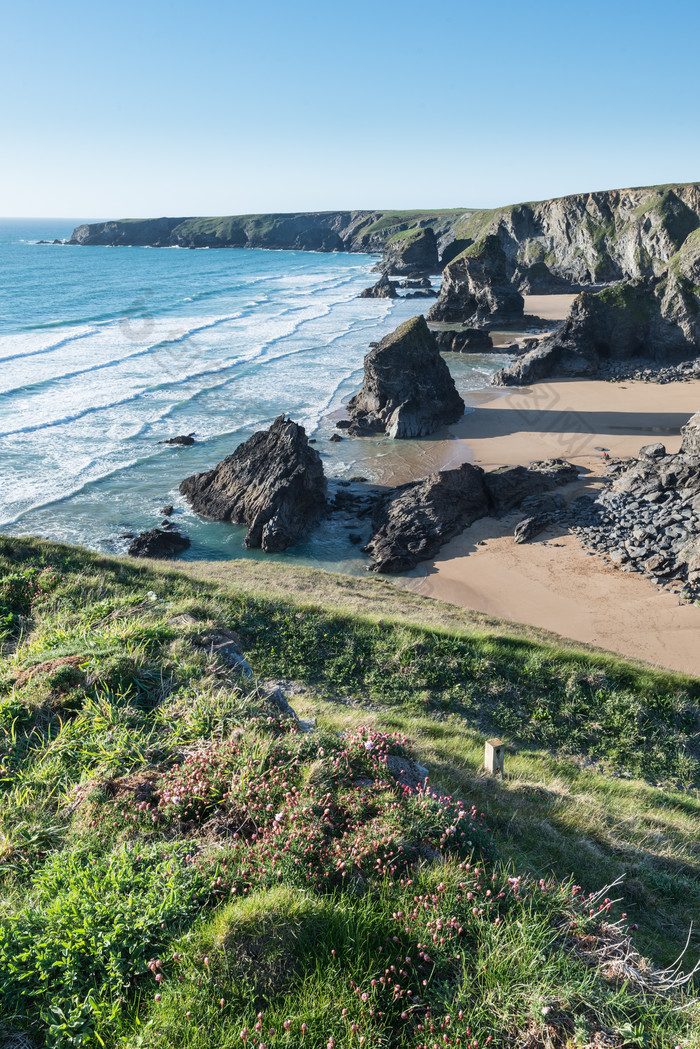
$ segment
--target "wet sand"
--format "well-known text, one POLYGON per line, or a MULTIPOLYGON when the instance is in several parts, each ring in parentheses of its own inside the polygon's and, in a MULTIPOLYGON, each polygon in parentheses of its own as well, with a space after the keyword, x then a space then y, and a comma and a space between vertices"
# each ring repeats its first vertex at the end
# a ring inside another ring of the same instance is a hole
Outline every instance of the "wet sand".
MULTIPOLYGON (((425 562, 400 582, 414 591, 488 614, 547 629, 563 636, 664 667, 700 676, 700 607, 678 604, 678 596, 662 590, 640 575, 625 572, 586 552, 574 536, 549 530, 529 544, 515 545, 511 531, 518 518, 517 513, 506 519, 480 521, 443 547, 434 562, 425 562)), ((680 428, 700 406, 700 381, 662 385, 633 382, 560 381, 540 384, 530 388, 486 391, 471 397, 473 409, 452 431, 458 439, 452 446, 448 465, 470 460, 486 468, 562 456, 582 468, 582 481, 565 494, 573 497, 587 487, 599 487, 595 479, 605 472, 604 449, 613 457, 637 455, 640 445, 661 439, 671 453, 680 449, 680 428)))

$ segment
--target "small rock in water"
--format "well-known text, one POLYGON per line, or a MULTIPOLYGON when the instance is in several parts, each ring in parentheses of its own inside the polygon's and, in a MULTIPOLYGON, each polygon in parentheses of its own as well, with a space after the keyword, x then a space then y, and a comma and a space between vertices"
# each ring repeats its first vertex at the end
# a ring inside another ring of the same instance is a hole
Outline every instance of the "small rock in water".
POLYGON ((185 435, 181 435, 158 442, 161 444, 175 446, 189 446, 195 444, 194 433, 192 433, 185 435))

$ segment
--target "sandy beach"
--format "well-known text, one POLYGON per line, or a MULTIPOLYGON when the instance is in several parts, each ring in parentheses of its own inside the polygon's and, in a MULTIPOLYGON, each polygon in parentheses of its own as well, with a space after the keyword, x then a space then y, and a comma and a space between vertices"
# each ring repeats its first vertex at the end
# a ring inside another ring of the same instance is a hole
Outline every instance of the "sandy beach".
MULTIPOLYGON (((662 590, 640 575, 625 572, 582 549, 576 537, 549 529, 528 545, 516 545, 511 537, 518 514, 502 519, 482 519, 444 547, 434 562, 425 562, 402 582, 417 592, 485 613, 532 625, 627 656, 679 671, 700 675, 700 607, 679 604, 678 596, 662 590)), ((637 455, 640 445, 661 439, 671 453, 680 449, 680 428, 700 406, 700 382, 663 384, 562 381, 546 383, 527 389, 487 392, 473 397, 473 409, 452 431, 459 438, 450 463, 473 461, 486 469, 551 457, 564 457, 581 467, 581 483, 568 487, 567 497, 600 485, 595 481, 605 470, 603 449, 613 456, 637 455)))

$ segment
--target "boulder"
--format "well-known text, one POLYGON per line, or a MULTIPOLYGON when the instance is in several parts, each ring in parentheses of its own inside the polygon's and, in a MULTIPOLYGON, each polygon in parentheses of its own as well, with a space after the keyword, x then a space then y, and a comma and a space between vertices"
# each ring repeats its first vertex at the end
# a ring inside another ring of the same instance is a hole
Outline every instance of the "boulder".
POLYGON ((437 242, 433 227, 422 228, 400 231, 389 238, 384 246, 381 266, 386 272, 396 275, 412 275, 438 273, 440 269, 437 242))
POLYGON ((666 448, 661 442, 651 443, 640 448, 639 454, 640 458, 649 458, 653 459, 665 457, 666 453, 666 448))
POLYGON ((321 458, 315 449, 310 448, 304 428, 282 415, 276 419, 268 430, 257 432, 212 470, 190 476, 181 483, 180 490, 197 512, 212 519, 246 524, 249 528, 244 542, 247 547, 259 547, 268 552, 282 551, 307 532, 326 511, 326 484, 321 458))
POLYGON ((393 438, 411 438, 430 434, 442 426, 458 421, 464 411, 464 402, 457 392, 454 381, 439 351, 439 346, 421 315, 406 322, 384 338, 365 358, 362 389, 349 401, 348 411, 354 423, 348 431, 353 435, 365 435, 383 431, 393 438))
POLYGON ((390 281, 387 274, 383 273, 379 280, 371 287, 364 289, 359 296, 361 298, 389 298, 393 299, 397 297, 396 285, 390 281))
POLYGON ((440 322, 468 322, 474 326, 515 321, 521 318, 524 312, 524 299, 510 281, 506 255, 497 236, 489 235, 469 247, 445 268, 438 298, 428 313, 428 320, 440 322))
POLYGON ((464 464, 458 468, 438 473, 399 488, 387 498, 380 500, 372 518, 373 533, 369 542, 363 549, 373 560, 372 571, 394 573, 411 569, 420 561, 433 557, 444 543, 490 511, 483 470, 470 464, 464 464))
POLYGON ((686 454, 700 456, 700 412, 698 412, 681 428, 682 440, 681 451, 686 454))
POLYGON ((170 558, 182 552, 190 546, 190 538, 176 531, 155 528, 137 535, 130 544, 128 551, 129 556, 158 559, 170 558))
POLYGON ((483 329, 475 328, 439 330, 432 331, 442 352, 465 353, 480 353, 487 352, 493 349, 493 342, 489 333, 483 329))

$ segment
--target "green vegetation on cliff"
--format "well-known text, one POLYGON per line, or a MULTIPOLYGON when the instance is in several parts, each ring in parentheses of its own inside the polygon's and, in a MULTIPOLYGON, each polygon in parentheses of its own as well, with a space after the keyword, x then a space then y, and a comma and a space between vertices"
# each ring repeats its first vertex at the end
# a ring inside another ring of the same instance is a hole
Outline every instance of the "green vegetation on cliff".
POLYGON ((551 643, 552 639, 421 599, 376 580, 354 580, 254 561, 155 567, 36 541, 2 538, 0 544, 0 1045, 143 1047, 376 1047, 600 1045, 697 1049, 700 1014, 692 992, 669 988, 653 964, 667 965, 683 947, 689 921, 700 917, 698 866, 700 682, 551 643), (484 737, 499 732, 510 742, 505 780, 488 779, 481 768, 484 737), (396 777, 415 760, 429 767, 432 792, 409 789, 396 777), (283 715, 272 693, 280 680, 299 716, 318 721, 309 733, 283 715), (257 676, 248 680, 227 655, 238 639, 257 676), (629 922, 640 924, 634 942, 654 959, 646 964, 629 943, 629 922))

